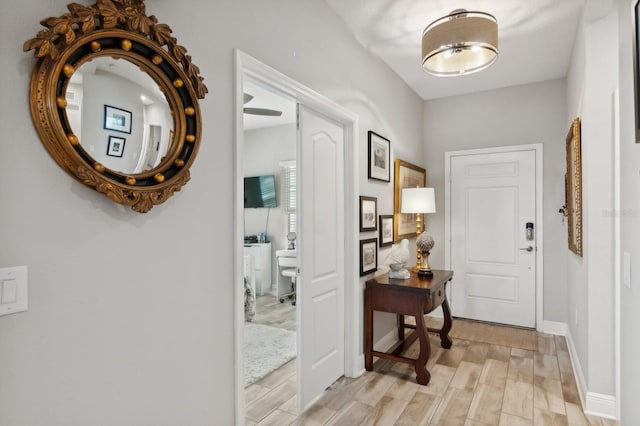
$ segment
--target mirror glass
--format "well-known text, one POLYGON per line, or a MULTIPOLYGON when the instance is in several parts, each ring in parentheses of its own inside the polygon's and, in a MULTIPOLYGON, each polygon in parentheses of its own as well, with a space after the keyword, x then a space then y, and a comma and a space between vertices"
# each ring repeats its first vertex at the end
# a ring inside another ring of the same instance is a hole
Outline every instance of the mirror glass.
POLYGON ((81 65, 72 76, 66 90, 66 113, 69 124, 84 150, 95 160, 109 169, 127 174, 137 174, 151 170, 158 166, 169 150, 174 132, 174 122, 169 104, 159 86, 151 76, 126 59, 109 56, 99 56, 81 65))

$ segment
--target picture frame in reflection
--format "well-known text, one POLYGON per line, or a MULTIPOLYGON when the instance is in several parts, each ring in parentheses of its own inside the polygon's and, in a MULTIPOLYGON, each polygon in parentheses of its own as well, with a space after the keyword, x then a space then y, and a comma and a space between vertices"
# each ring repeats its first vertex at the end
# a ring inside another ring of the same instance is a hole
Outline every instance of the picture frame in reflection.
POLYGON ((104 129, 131 134, 132 128, 132 113, 129 111, 109 105, 104 105, 104 129))
POLYGON ((114 136, 109 136, 108 142, 107 153, 108 156, 117 157, 122 157, 124 152, 125 142, 126 144, 126 138, 114 136))

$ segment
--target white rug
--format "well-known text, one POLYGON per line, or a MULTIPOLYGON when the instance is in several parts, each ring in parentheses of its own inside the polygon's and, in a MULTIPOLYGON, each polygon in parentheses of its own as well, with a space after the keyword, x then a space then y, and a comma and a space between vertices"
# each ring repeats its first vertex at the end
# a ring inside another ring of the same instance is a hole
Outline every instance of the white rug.
POLYGON ((244 369, 245 387, 259 380, 296 357, 296 332, 266 325, 245 322, 244 333, 244 369))

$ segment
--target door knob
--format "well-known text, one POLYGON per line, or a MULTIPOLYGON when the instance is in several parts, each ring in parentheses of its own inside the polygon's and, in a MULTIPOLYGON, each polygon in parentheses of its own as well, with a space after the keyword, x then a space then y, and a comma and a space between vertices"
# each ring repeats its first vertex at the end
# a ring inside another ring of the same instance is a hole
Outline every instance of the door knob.
POLYGON ((531 246, 529 246, 525 248, 520 248, 521 251, 525 251, 529 252, 533 251, 533 247, 531 246))

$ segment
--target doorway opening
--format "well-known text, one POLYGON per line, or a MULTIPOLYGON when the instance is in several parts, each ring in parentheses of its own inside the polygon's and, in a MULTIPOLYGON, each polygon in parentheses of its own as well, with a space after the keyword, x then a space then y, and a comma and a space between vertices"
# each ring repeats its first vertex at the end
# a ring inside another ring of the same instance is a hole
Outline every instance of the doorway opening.
POLYGON ((292 399, 295 395, 296 362, 297 353, 296 294, 294 288, 297 276, 296 226, 297 222, 296 193, 296 153, 297 135, 296 102, 246 76, 243 83, 243 134, 244 154, 242 159, 244 179, 244 244, 243 257, 245 289, 244 353, 243 362, 246 414, 248 420, 258 422, 274 407, 254 406, 254 402, 270 391, 277 391, 281 399, 292 399))
MULTIPOLYGON (((344 251, 344 256, 340 258, 340 269, 344 275, 339 281, 339 295, 341 311, 340 317, 344 319, 340 328, 343 336, 340 341, 342 364, 340 375, 352 377, 360 374, 363 370, 362 356, 358 356, 361 318, 358 270, 352 267, 358 257, 357 236, 357 167, 350 166, 357 163, 357 147, 355 141, 357 118, 347 110, 240 51, 236 51, 236 121, 235 208, 236 212, 235 235, 235 310, 236 420, 237 424, 245 424, 244 354, 245 324, 244 305, 244 239, 245 235, 244 196, 244 159, 247 154, 247 145, 245 139, 244 118, 246 95, 245 82, 255 83, 283 97, 295 101, 300 116, 310 115, 334 123, 340 130, 340 149, 341 161, 350 165, 341 172, 344 176, 340 184, 343 195, 336 211, 343 226, 339 243, 344 251)), ((297 289, 295 299, 296 324, 305 324, 305 312, 328 315, 330 303, 318 303, 314 305, 315 299, 308 299, 315 286, 300 287, 313 278, 312 269, 304 262, 322 260, 323 256, 305 256, 303 249, 297 261, 299 269, 295 278, 297 289)), ((302 359, 309 361, 312 357, 304 348, 314 347, 313 339, 318 333, 297 333, 298 352, 295 391, 298 396, 298 409, 308 408, 323 390, 315 390, 313 381, 306 376, 307 366, 317 364, 307 362, 301 367, 302 359)), ((316 210, 304 205, 304 199, 315 192, 306 190, 294 216, 298 229, 295 247, 307 247, 316 240, 305 226, 305 219, 309 225, 316 210)), ((321 150, 333 145, 328 133, 322 131, 307 136, 321 150)), ((300 167, 302 143, 298 143, 295 161, 298 165, 296 174, 299 178, 305 167, 300 167)), ((272 252, 273 264, 272 277, 290 285, 292 280, 276 275, 275 248, 272 252)), ((320 302, 331 301, 332 292, 318 295, 320 302)), ((299 129, 305 126, 301 123, 297 131, 299 141, 305 133, 299 129)), ((286 295, 281 306, 293 306, 286 295)), ((309 130, 314 121, 309 118, 306 122, 309 130)), ((258 106, 255 108, 274 109, 270 107, 258 106)), ((261 289, 256 285, 256 295, 261 289)), ((321 343, 326 343, 331 339, 324 339, 321 343)), ((307 159, 314 160, 313 154, 307 159)), ((302 194, 300 188, 295 193, 302 194)), ((321 333, 323 338, 329 335, 321 333)), ((306 182, 311 182, 307 175, 306 182)))

